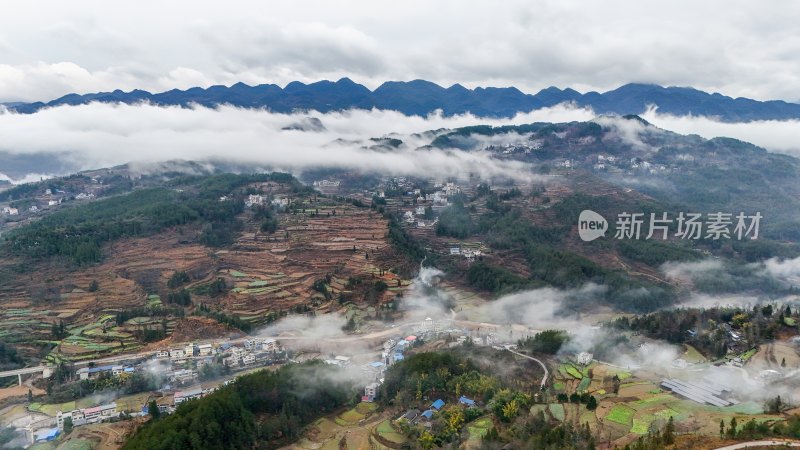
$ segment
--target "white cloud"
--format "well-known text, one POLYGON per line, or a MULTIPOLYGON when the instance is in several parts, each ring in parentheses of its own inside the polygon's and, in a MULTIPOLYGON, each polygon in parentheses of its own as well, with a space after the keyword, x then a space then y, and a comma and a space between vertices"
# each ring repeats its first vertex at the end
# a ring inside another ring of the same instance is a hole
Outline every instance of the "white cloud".
POLYGON ((592 116, 591 111, 562 106, 519 115, 509 121, 487 120, 468 115, 445 117, 438 115, 408 117, 396 112, 356 110, 323 114, 308 113, 320 118, 326 129, 320 132, 307 132, 282 129, 303 119, 306 114, 278 114, 265 111, 224 106, 217 108, 197 108, 161 107, 148 104, 124 105, 94 103, 86 105, 49 108, 32 115, 0 112, 0 150, 13 155, 51 154, 61 160, 69 161, 74 169, 106 167, 129 162, 157 162, 171 159, 231 161, 253 164, 255 168, 268 168, 295 171, 311 167, 350 168, 379 171, 386 174, 411 174, 435 176, 456 176, 474 173, 488 177, 505 176, 529 179, 535 177, 526 163, 495 159, 480 151, 468 152, 444 149, 416 150, 419 146, 429 144, 435 135, 413 135, 434 129, 451 128, 482 123, 494 124, 523 123, 564 119, 585 120, 592 116), (407 142, 397 150, 377 152, 367 148, 375 143, 368 139, 391 134, 407 142))
POLYGON ((708 139, 716 137, 731 137, 760 146, 772 151, 784 153, 800 157, 800 121, 796 120, 776 121, 778 120, 757 121, 742 123, 732 123, 722 122, 713 118, 698 116, 675 116, 661 113, 655 108, 647 111, 642 117, 656 126, 682 134, 696 134, 708 139))
POLYGON ((705 259, 705 260, 686 262, 668 262, 663 264, 660 269, 668 278, 681 281, 690 281, 699 276, 704 276, 711 272, 721 272, 724 268, 722 261, 717 259, 705 259))
POLYGON ((373 87, 386 80, 424 78, 446 85, 459 82, 471 87, 478 85, 515 85, 528 92, 551 85, 603 90, 631 81, 694 86, 735 96, 796 100, 800 84, 800 38, 796 25, 800 4, 787 0, 773 1, 768 9, 754 2, 695 2, 679 0, 653 10, 652 5, 631 0, 588 2, 573 0, 530 2, 511 0, 499 8, 489 3, 469 3, 454 0, 387 2, 310 0, 272 4, 266 11, 260 2, 242 1, 233 6, 208 0, 161 2, 145 0, 127 6, 99 0, 86 0, 79 9, 65 2, 7 0, 0 21, 0 57, 8 67, 26 75, 26 90, 8 81, 16 75, 0 74, 0 100, 44 100, 71 91, 109 90, 105 74, 113 74, 114 88, 160 90, 171 89, 176 70, 197 72, 190 80, 212 84, 306 81, 347 76, 373 87), (61 83, 53 84, 62 62, 73 64, 86 72, 63 78, 61 83))
POLYGON ((771 258, 763 262, 763 269, 768 275, 784 281, 793 280, 796 284, 800 279, 800 257, 792 259, 782 259, 775 257, 776 258, 771 258))

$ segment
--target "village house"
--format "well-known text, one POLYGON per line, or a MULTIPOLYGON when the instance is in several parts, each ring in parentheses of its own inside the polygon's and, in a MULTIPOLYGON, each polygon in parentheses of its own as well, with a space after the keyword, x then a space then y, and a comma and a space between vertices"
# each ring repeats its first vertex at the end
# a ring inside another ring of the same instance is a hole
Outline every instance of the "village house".
POLYGON ((245 205, 246 207, 250 207, 263 204, 267 201, 267 197, 266 196, 255 194, 257 195, 249 195, 247 200, 245 201, 245 205))
POLYGON ((202 344, 198 346, 197 345, 198 351, 198 355, 201 356, 207 356, 212 354, 213 352, 213 348, 211 344, 202 344))
POLYGON ((377 395, 377 390, 380 386, 377 382, 373 382, 365 387, 364 395, 361 401, 369 402, 373 402, 377 395))
POLYGON ((261 349, 265 351, 272 352, 276 351, 278 349, 277 342, 275 339, 269 338, 261 341, 261 349))
POLYGON ((170 359, 175 360, 175 361, 182 360, 186 358, 185 348, 174 348, 169 350, 169 355, 170 359))
POLYGON ((198 378, 197 372, 195 370, 187 369, 180 369, 171 373, 168 378, 171 382, 175 382, 181 384, 185 384, 193 382, 198 378))
POLYGON ((96 406, 90 408, 78 409, 66 412, 58 411, 56 418, 57 425, 59 429, 64 429, 64 419, 69 416, 74 427, 89 424, 98 423, 118 416, 116 403, 113 402, 108 404, 96 406))
POLYGON ((272 206, 279 208, 284 208, 288 207, 289 203, 289 199, 286 197, 276 197, 271 201, 272 206))
POLYGON ((135 369, 131 367, 127 367, 120 365, 105 365, 107 366, 91 367, 86 367, 76 370, 80 380, 96 379, 105 374, 105 375, 118 376, 124 373, 133 373, 135 369))
POLYGON ((174 393, 173 399, 173 403, 176 407, 180 404, 186 401, 203 397, 203 389, 199 388, 189 390, 185 391, 178 391, 174 393))

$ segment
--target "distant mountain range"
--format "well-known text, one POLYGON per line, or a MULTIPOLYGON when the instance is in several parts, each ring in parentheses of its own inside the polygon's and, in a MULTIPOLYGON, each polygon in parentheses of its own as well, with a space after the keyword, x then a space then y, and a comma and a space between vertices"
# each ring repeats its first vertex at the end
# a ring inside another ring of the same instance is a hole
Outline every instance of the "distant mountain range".
POLYGON ((744 98, 732 98, 717 93, 711 94, 696 89, 684 87, 665 87, 649 84, 628 84, 604 93, 593 92, 581 93, 572 89, 546 88, 535 94, 527 94, 514 87, 500 88, 495 87, 468 89, 458 84, 445 88, 429 81, 386 82, 373 91, 346 78, 335 81, 321 81, 309 84, 293 82, 282 88, 274 84, 252 86, 242 83, 226 86, 196 87, 185 90, 176 89, 156 94, 141 90, 104 92, 87 94, 69 94, 49 102, 21 103, 8 103, 6 107, 21 113, 32 113, 49 106, 85 104, 91 102, 137 103, 145 101, 158 105, 186 105, 197 104, 212 107, 224 104, 250 108, 264 108, 277 112, 290 112, 298 110, 314 110, 322 112, 350 109, 369 109, 374 108, 398 111, 408 115, 426 115, 439 109, 446 115, 470 113, 483 117, 510 117, 516 114, 568 102, 588 107, 601 114, 613 113, 622 115, 643 113, 649 105, 657 105, 660 112, 678 115, 692 115, 713 116, 728 122, 793 119, 800 118, 800 105, 783 101, 760 101, 744 98))

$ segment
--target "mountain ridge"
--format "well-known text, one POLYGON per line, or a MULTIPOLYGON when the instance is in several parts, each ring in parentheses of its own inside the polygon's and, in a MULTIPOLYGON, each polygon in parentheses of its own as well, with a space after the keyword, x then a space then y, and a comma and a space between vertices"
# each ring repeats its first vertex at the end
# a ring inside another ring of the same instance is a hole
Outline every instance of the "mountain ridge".
POLYGON ((211 107, 227 104, 247 108, 264 108, 275 112, 286 113, 302 110, 314 110, 322 113, 350 109, 372 109, 395 110, 407 115, 428 115, 440 109, 445 116, 470 113, 480 117, 505 118, 521 113, 569 102, 581 107, 589 107, 599 114, 641 114, 654 104, 661 112, 680 116, 689 115, 714 117, 727 122, 744 122, 762 120, 800 119, 800 105, 780 100, 760 101, 741 97, 735 98, 716 93, 709 93, 689 87, 662 86, 654 84, 630 83, 602 93, 594 91, 581 93, 571 88, 548 87, 534 94, 525 93, 515 87, 478 87, 470 89, 456 83, 447 88, 426 80, 388 81, 372 90, 347 78, 342 78, 336 81, 324 80, 307 84, 295 80, 282 88, 275 84, 249 85, 239 82, 230 86, 214 85, 207 88, 195 87, 184 90, 176 89, 155 93, 137 89, 127 92, 120 90, 82 94, 71 93, 47 102, 19 103, 6 103, 6 109, 29 115, 47 107, 84 104, 96 102, 133 104, 143 102, 164 106, 188 106, 194 104, 211 107))

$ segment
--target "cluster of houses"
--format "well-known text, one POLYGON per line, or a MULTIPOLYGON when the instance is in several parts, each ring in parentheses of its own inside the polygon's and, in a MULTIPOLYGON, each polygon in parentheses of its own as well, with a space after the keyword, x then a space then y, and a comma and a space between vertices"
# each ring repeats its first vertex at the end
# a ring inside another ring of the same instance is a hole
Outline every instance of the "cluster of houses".
MULTIPOLYGON (((47 189, 45 192, 46 196, 49 197, 46 201, 48 207, 58 206, 67 200, 66 192, 62 190, 57 190, 47 189)), ((9 216, 16 216, 20 214, 19 208, 10 206, 4 206, 2 209, 2 213, 9 216)), ((83 192, 76 195, 73 199, 77 200, 94 199, 96 194, 83 192)), ((42 210, 38 205, 32 205, 28 207, 27 211, 31 213, 36 213, 42 210)))
POLYGON ((471 262, 484 254, 479 248, 475 248, 463 247, 459 245, 453 245, 449 247, 449 254, 452 256, 462 256, 466 259, 471 262))
MULTIPOLYGON (((593 166, 593 170, 600 171, 607 170, 611 168, 628 169, 636 171, 643 171, 652 175, 668 171, 667 165, 662 164, 655 164, 648 161, 644 161, 639 158, 634 157, 624 161, 617 157, 612 155, 605 155, 601 154, 596 156, 596 161, 593 166)), ((565 168, 575 168, 575 163, 569 160, 565 160, 562 164, 565 168)))
POLYGON ((332 180, 324 179, 322 180, 317 180, 312 183, 315 189, 319 191, 324 194, 334 194, 338 192, 341 182, 337 180, 332 180))
POLYGON ((275 355, 280 349, 275 339, 267 339, 253 339, 245 341, 244 346, 242 347, 231 346, 226 348, 224 345, 221 349, 224 356, 223 363, 229 367, 234 368, 252 366, 258 364, 264 364, 273 360, 275 355))
POLYGON ((80 380, 90 380, 100 378, 106 376, 119 376, 123 374, 132 374, 135 372, 135 368, 130 366, 116 365, 104 365, 106 366, 90 367, 85 367, 77 370, 77 374, 80 380))
POLYGON ((212 344, 200 344, 190 343, 182 347, 176 347, 168 349, 161 349, 157 351, 155 355, 157 359, 165 359, 167 358, 174 361, 180 361, 188 358, 195 357, 212 356, 215 352, 214 348, 212 344))
POLYGON ((405 211, 403 218, 405 222, 411 225, 415 225, 420 228, 428 226, 434 226, 438 220, 438 219, 426 221, 422 218, 425 214, 425 206, 418 206, 413 210, 405 211))
MULTIPOLYGON (((373 402, 377 394, 378 389, 383 382, 383 375, 385 370, 393 364, 405 359, 405 352, 420 338, 416 335, 410 335, 403 338, 391 338, 383 343, 383 350, 381 356, 382 361, 374 361, 364 366, 364 371, 371 375, 371 382, 365 386, 362 401, 373 402)), ((422 336, 425 336, 442 332, 442 322, 433 319, 429 317, 421 321, 419 331, 422 336)), ((336 357, 339 358, 345 358, 349 361, 348 357, 336 357)))
POLYGON ((254 195, 249 195, 245 202, 245 207, 251 207, 259 205, 264 205, 268 201, 268 197, 264 195, 256 194, 252 194, 254 195))
MULTIPOLYGON (((437 399, 429 405, 429 407, 422 412, 418 409, 411 409, 407 411, 396 420, 399 421, 405 421, 411 424, 420 424, 426 427, 431 427, 431 421, 436 413, 446 406, 446 402, 441 399, 437 399)), ((478 406, 474 400, 462 395, 458 400, 458 404, 467 408, 478 406)))
POLYGON ((64 430, 64 425, 65 419, 69 418, 74 426, 78 426, 97 423, 118 417, 117 406, 115 402, 86 408, 75 409, 67 412, 58 411, 56 418, 57 425, 60 430, 64 430))
POLYGON ((486 151, 508 155, 518 153, 528 154, 543 147, 543 140, 536 140, 538 141, 533 141, 513 143, 509 143, 501 145, 492 145, 485 147, 486 151))
MULTIPOLYGON (((185 346, 166 349, 162 349, 156 352, 156 359, 168 359, 175 362, 179 362, 192 358, 196 363, 198 367, 214 363, 214 358, 218 355, 222 357, 222 363, 231 368, 237 368, 269 363, 275 359, 276 353, 282 350, 277 341, 272 338, 254 338, 244 341, 243 346, 236 346, 226 343, 216 346, 208 343, 200 344, 190 343, 185 346)), ((197 378, 197 373, 188 369, 181 371, 176 371, 171 375, 178 382, 184 384, 197 378)))
MULTIPOLYGON (((290 202, 289 198, 284 195, 276 196, 270 201, 268 195, 252 194, 245 199, 245 206, 249 208, 251 207, 269 204, 276 208, 282 209, 287 208, 290 202)), ((232 199, 228 195, 219 197, 219 202, 225 202, 232 199)))
MULTIPOLYGON (((425 203, 437 211, 442 209, 449 205, 449 198, 452 196, 461 192, 461 188, 453 182, 445 183, 434 183, 435 192, 423 194, 421 189, 414 189, 406 193, 406 195, 415 196, 416 207, 414 209, 405 211, 402 219, 409 224, 415 225, 419 228, 434 226, 438 220, 423 220, 426 210, 425 203)), ((384 192, 380 191, 376 194, 380 197, 384 197, 384 192)))

